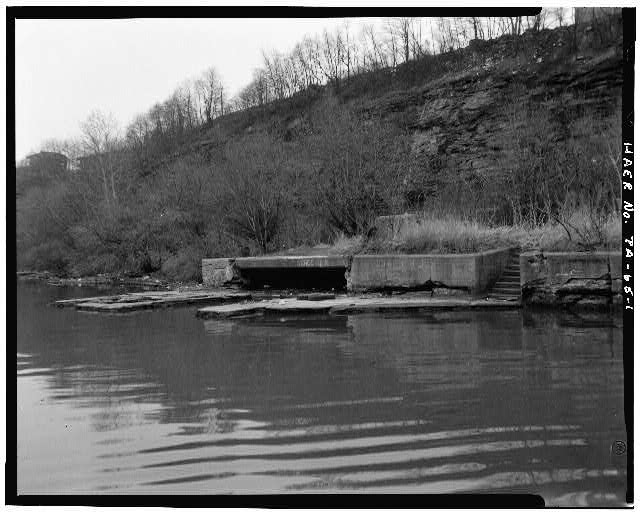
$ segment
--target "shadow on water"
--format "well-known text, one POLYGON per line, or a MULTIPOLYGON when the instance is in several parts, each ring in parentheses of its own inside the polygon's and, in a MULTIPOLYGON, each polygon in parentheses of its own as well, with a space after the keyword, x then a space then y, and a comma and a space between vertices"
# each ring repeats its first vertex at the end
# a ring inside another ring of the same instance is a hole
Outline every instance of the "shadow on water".
MULTIPOLYGON (((18 285, 18 385, 24 389, 24 413, 17 418, 23 430, 23 453, 30 454, 27 443, 42 437, 33 421, 46 410, 54 418, 85 427, 76 435, 87 445, 88 457, 82 462, 71 459, 87 477, 81 486, 93 491, 142 492, 416 492, 509 491, 541 493, 549 503, 580 505, 620 504, 624 499, 626 460, 610 451, 614 440, 624 440, 621 319, 604 315, 523 311, 422 313, 418 315, 379 315, 260 317, 237 320, 196 320, 193 307, 143 312, 125 316, 96 315, 46 306, 51 300, 78 293, 40 285, 18 285)), ((25 490, 75 490, 70 466, 49 463, 57 473, 55 482, 28 475, 29 467, 60 456, 52 449, 24 466, 22 485, 25 490)), ((50 427, 49 438, 63 440, 55 425, 50 427)))

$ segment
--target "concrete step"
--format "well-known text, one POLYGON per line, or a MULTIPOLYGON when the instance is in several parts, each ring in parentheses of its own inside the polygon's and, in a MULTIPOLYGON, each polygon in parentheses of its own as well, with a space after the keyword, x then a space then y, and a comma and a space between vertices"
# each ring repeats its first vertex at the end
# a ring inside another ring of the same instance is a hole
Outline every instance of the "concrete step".
POLYGON ((499 283, 500 282, 516 283, 519 284, 520 282, 520 277, 518 276, 503 276, 499 279, 499 283))
POLYGON ((521 291, 521 288, 519 284, 510 284, 498 283, 500 284, 495 284, 492 290, 506 290, 521 291))
POLYGON ((493 287, 502 285, 515 286, 520 286, 520 280, 516 278, 512 279, 506 279, 503 277, 493 285, 495 286, 493 287))
POLYGON ((500 295, 515 296, 519 296, 521 291, 517 290, 501 288, 495 288, 490 291, 486 294, 493 295, 500 295))
POLYGON ((504 290, 517 291, 517 292, 521 291, 520 285, 518 284, 497 284, 491 289, 494 290, 504 290))

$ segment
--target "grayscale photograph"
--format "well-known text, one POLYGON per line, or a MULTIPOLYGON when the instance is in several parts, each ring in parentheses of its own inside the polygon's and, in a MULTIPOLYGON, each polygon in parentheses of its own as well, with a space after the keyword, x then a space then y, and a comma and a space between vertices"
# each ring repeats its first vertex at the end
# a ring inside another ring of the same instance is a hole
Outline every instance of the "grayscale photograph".
POLYGON ((633 73, 636 9, 616 7, 462 8, 209 8, 7 8, 7 324, 15 324, 15 336, 7 336, 7 502, 13 504, 100 505, 134 496, 232 498, 236 505, 267 506, 349 501, 362 506, 397 506, 387 495, 434 495, 418 506, 458 500, 466 506, 626 507, 632 504, 633 398, 633 73))

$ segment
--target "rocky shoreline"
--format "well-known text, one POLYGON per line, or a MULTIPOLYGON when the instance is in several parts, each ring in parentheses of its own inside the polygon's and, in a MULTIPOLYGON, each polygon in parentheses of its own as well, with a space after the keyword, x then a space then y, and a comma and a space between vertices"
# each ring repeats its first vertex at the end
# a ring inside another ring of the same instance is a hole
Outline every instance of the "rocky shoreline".
POLYGON ((521 283, 523 304, 552 308, 591 309, 603 310, 621 308, 623 303, 622 292, 622 261, 620 252, 592 252, 588 253, 566 252, 527 252, 520 255, 521 283))
MULTIPOLYGON (((129 277, 117 275, 102 275, 82 277, 62 277, 48 271, 17 271, 16 276, 17 280, 30 281, 38 281, 45 282, 50 285, 59 286, 69 286, 114 287, 122 286, 160 289, 175 289, 180 286, 184 287, 184 284, 177 284, 155 278, 149 276, 137 277, 129 277)), ((197 286, 194 282, 193 286, 197 286)))

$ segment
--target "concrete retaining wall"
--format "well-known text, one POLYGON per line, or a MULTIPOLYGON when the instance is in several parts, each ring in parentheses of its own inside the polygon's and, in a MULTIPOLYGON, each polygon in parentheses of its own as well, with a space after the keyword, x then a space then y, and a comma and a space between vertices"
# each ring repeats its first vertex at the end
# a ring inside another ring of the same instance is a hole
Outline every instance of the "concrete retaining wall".
POLYGON ((620 252, 557 252, 551 253, 527 252, 520 255, 520 272, 523 295, 523 302, 530 304, 547 305, 570 305, 600 307, 612 304, 621 304, 622 272, 622 257, 620 252))
POLYGON ((348 280, 348 289, 354 291, 372 290, 390 288, 415 288, 429 284, 435 287, 457 288, 477 292, 483 291, 499 278, 509 261, 511 250, 507 248, 478 254, 422 255, 356 255, 353 259, 348 280))
POLYGON ((357 255, 352 258, 345 256, 277 256, 261 257, 204 259, 201 265, 204 286, 220 287, 231 282, 255 281, 256 276, 276 273, 282 276, 298 276, 301 284, 313 278, 313 274, 333 273, 332 279, 337 272, 346 277, 346 286, 349 291, 361 291, 391 289, 433 288, 477 292, 484 291, 498 279, 508 264, 511 250, 507 248, 477 254, 423 255, 357 255))

